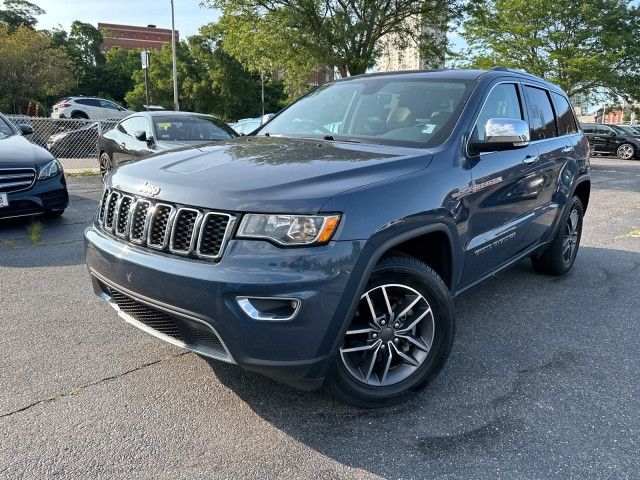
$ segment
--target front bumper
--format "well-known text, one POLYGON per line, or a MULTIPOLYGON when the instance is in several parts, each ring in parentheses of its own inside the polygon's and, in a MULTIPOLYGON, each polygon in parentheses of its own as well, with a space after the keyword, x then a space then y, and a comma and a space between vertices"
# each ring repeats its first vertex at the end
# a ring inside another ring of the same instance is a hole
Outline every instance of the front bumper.
POLYGON ((8 193, 9 206, 0 208, 0 219, 37 215, 55 211, 65 210, 68 205, 69 199, 67 189, 66 180, 63 173, 61 174, 53 178, 46 180, 36 180, 32 187, 27 190, 8 193))
MULTIPOLYGON (((363 248, 362 241, 334 242, 321 247, 283 249, 263 241, 233 239, 228 243, 222 260, 217 263, 189 259, 151 251, 124 243, 91 226, 85 232, 86 259, 96 293, 109 301, 113 301, 112 293, 123 294, 150 307, 166 311, 179 332, 181 340, 176 342, 145 329, 163 339, 211 357, 234 362, 247 369, 259 372, 300 388, 311 389, 319 387, 324 379, 326 367, 357 289, 358 282, 353 273, 363 248), (241 309, 236 300, 238 296, 298 298, 302 302, 295 317, 288 321, 253 320, 241 309), (221 342, 208 350, 206 342, 199 342, 191 329, 207 325, 221 342)), ((132 323, 136 322, 119 313, 132 323)))

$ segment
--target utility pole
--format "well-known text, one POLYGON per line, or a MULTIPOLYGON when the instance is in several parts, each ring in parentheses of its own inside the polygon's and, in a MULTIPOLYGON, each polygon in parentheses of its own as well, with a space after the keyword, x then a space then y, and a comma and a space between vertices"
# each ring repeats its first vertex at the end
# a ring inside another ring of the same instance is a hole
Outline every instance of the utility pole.
POLYGON ((145 93, 146 108, 148 111, 150 105, 149 96, 148 83, 148 79, 149 57, 150 59, 149 51, 145 49, 141 53, 141 60, 142 68, 144 71, 145 93))
POLYGON ((264 72, 261 71, 261 96, 262 112, 262 116, 266 115, 265 114, 265 100, 264 81, 264 72))
POLYGON ((177 72, 176 48, 175 29, 174 6, 174 0, 171 0, 171 12, 172 34, 172 52, 173 74, 173 81, 174 103, 174 110, 179 111, 178 89, 177 72))

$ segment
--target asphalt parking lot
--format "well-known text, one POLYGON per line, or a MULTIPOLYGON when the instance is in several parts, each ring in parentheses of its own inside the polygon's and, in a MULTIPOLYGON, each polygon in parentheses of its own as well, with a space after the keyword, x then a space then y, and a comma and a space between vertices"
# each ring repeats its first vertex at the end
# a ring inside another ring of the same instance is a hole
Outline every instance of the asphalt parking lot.
POLYGON ((230 365, 213 363, 148 336, 125 323, 93 294, 83 261, 82 232, 93 215, 102 187, 98 177, 70 178, 71 207, 61 220, 43 220, 39 236, 27 220, 0 223, 0 478, 436 478, 457 479, 638 478, 640 443, 640 163, 598 158, 593 161, 593 187, 580 251, 573 271, 563 279, 536 275, 525 261, 457 299, 457 335, 450 361, 429 389, 407 404, 385 410, 363 411, 342 405, 323 392, 303 393, 230 365))

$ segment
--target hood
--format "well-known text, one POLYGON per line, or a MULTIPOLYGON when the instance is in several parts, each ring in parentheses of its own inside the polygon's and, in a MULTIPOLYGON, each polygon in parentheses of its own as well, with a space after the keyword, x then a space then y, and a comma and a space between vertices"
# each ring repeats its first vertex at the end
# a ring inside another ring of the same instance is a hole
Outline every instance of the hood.
POLYGON ((21 135, 14 135, 9 137, 0 139, 0 167, 32 167, 40 165, 53 159, 53 156, 43 148, 33 144, 21 135))
POLYGON ((237 139, 155 155, 116 169, 107 180, 112 187, 136 194, 140 192, 140 187, 146 183, 161 189, 156 198, 175 203, 229 211, 290 213, 315 213, 333 196, 350 189, 412 173, 425 168, 431 160, 431 152, 421 149, 285 138, 244 137, 237 139))

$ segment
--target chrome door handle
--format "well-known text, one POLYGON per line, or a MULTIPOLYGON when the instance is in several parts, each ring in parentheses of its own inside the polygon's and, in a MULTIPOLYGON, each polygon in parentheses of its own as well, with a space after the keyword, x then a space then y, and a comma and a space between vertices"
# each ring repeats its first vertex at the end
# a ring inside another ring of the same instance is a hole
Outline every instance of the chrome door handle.
POLYGON ((534 155, 527 155, 523 160, 522 162, 525 164, 531 164, 536 162, 539 158, 539 156, 538 155, 532 156, 534 155))
POLYGON ((562 153, 568 153, 572 151, 573 149, 573 147, 571 146, 566 146, 566 147, 562 149, 562 153))
POLYGON ((118 145, 124 150, 126 146, 126 143, 123 142, 118 145))

